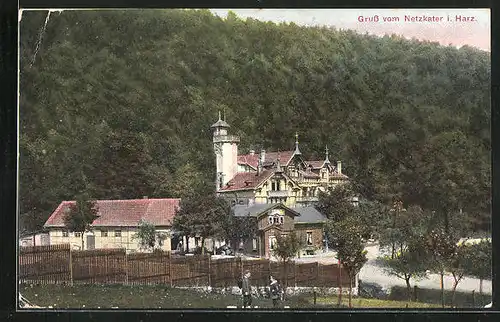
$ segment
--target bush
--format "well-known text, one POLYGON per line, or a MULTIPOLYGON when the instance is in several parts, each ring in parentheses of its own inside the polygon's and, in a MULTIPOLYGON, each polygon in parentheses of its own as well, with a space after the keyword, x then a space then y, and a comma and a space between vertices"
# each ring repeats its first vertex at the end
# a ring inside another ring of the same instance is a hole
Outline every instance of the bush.
MULTIPOLYGON (((461 292, 457 291, 455 295, 454 306, 457 307, 482 307, 491 302, 491 294, 483 294, 482 296, 476 292, 473 300, 473 296, 472 292, 461 292)), ((416 294, 418 302, 421 302, 435 304, 441 304, 441 290, 435 289, 417 288, 416 294)), ((407 299, 406 287, 394 286, 396 287, 392 287, 388 298, 389 300, 406 301, 407 299)), ((448 290, 445 290, 445 306, 451 306, 452 292, 448 290)))

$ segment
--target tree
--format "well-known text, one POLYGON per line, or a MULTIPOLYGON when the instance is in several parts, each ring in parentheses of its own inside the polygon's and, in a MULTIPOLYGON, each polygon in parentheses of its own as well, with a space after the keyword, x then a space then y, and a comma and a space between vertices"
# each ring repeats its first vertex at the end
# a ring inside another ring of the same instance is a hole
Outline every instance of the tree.
POLYGON ((454 253, 451 255, 446 264, 446 270, 450 272, 453 276, 454 282, 452 289, 452 297, 451 304, 453 307, 455 301, 456 289, 459 283, 465 275, 467 271, 467 267, 470 265, 469 262, 471 259, 470 255, 470 251, 466 245, 460 243, 455 249, 454 253))
POLYGON ((237 244, 241 241, 245 243, 254 238, 258 230, 258 225, 256 217, 242 217, 230 216, 227 221, 223 221, 225 226, 223 230, 224 231, 223 238, 227 243, 228 240, 232 244, 237 244))
POLYGON ((360 224, 359 218, 353 217, 343 218, 343 221, 336 222, 329 220, 326 225, 326 232, 330 246, 333 249, 337 252, 337 257, 348 275, 350 283, 349 286, 349 308, 352 304, 352 282, 367 260, 364 242, 362 236, 363 229, 360 224))
POLYGON ((229 235, 228 228, 233 219, 233 214, 230 206, 226 200, 217 196, 213 193, 203 195, 195 195, 181 200, 181 204, 173 220, 173 229, 179 232, 186 237, 201 237, 202 243, 202 254, 204 254, 205 244, 205 240, 210 237, 215 238, 223 238, 229 235))
POLYGON ((378 222, 378 226, 380 247, 383 249, 389 249, 391 259, 394 259, 400 253, 402 253, 407 250, 409 245, 417 240, 419 236, 421 236, 426 233, 430 222, 431 222, 431 214, 418 206, 410 206, 406 209, 401 201, 396 201, 390 209, 385 211, 378 222))
POLYGON ((425 245, 417 238, 416 238, 394 256, 386 256, 378 259, 389 274, 404 280, 406 284, 408 300, 411 301, 412 297, 412 290, 410 282, 411 279, 421 278, 426 276, 427 266, 427 258, 424 251, 421 250, 425 245))
POLYGON ((286 290, 288 281, 288 268, 290 260, 294 258, 297 254, 304 246, 304 242, 299 238, 295 232, 288 233, 284 236, 280 234, 276 234, 276 243, 274 248, 272 251, 273 254, 282 261, 284 270, 282 285, 284 285, 284 290, 286 290))
POLYGON ((452 260, 455 255, 457 246, 456 241, 444 228, 434 228, 425 236, 426 240, 426 249, 429 256, 429 260, 430 270, 440 274, 441 303, 443 307, 445 306, 444 291, 444 276, 448 263, 452 260))
POLYGON ((51 15, 39 44, 39 33, 45 23, 46 12, 24 12, 20 22, 19 175, 21 214, 45 214, 33 218, 39 228, 62 200, 69 200, 79 191, 96 191, 91 195, 97 199, 179 196, 183 199, 193 191, 208 191, 214 188, 213 156, 210 126, 218 110, 226 106, 227 120, 241 137, 241 151, 261 142, 271 151, 288 147, 295 131, 304 132, 302 152, 312 159, 322 155, 327 143, 345 163, 348 176, 357 182, 356 192, 370 200, 390 205, 396 198, 408 205, 419 204, 425 209, 434 210, 443 221, 451 221, 450 214, 463 208, 463 215, 473 219, 473 230, 489 231, 491 190, 491 56, 489 52, 464 47, 460 49, 395 37, 380 38, 327 28, 301 26, 231 18, 223 20, 210 13, 196 10, 177 10, 149 12, 131 10, 124 12, 63 12, 51 15))
POLYGON ((480 243, 474 244, 470 246, 466 246, 468 259, 466 263, 465 272, 466 275, 476 277, 480 279, 480 289, 479 287, 480 294, 482 294, 483 284, 483 279, 491 279, 492 275, 492 245, 491 240, 487 239, 483 239, 480 243))
POLYGON ((91 200, 87 194, 82 194, 76 198, 76 203, 71 205, 68 209, 64 217, 64 222, 67 229, 72 232, 76 232, 80 233, 81 237, 81 249, 84 250, 84 233, 91 230, 91 226, 94 220, 98 218, 98 207, 96 202, 91 200))
POLYGON ((157 237, 156 232, 156 228, 153 224, 146 221, 141 220, 136 235, 134 235, 134 239, 138 239, 139 244, 141 249, 150 250, 154 249, 156 242, 157 237))

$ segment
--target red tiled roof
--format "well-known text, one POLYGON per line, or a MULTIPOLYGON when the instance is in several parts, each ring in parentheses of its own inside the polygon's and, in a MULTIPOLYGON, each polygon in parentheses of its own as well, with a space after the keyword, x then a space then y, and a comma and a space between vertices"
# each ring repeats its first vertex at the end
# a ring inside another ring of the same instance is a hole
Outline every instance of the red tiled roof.
POLYGON ((254 154, 252 155, 248 154, 246 155, 239 155, 237 156, 237 160, 238 164, 244 165, 248 165, 254 168, 255 169, 257 169, 258 164, 259 156, 258 154, 254 154))
MULTIPOLYGON (((276 161, 279 153, 280 159, 280 163, 285 166, 291 159, 295 151, 281 151, 279 152, 265 152, 265 163, 274 162, 276 161)), ((238 155, 237 160, 238 164, 246 165, 250 166, 257 170, 258 162, 260 155, 256 154, 251 155, 247 154, 245 155, 238 155)))
MULTIPOLYGON (((100 217, 93 222, 92 226, 137 226, 141 220, 147 221, 157 226, 170 226, 176 211, 179 206, 180 199, 136 199, 132 200, 97 200, 98 214, 100 217)), ((60 227, 64 226, 64 217, 65 213, 70 206, 75 204, 75 201, 63 201, 45 223, 44 227, 60 227)))
POLYGON ((227 185, 220 189, 221 192, 227 191, 252 189, 256 187, 262 183, 270 177, 275 171, 269 170, 264 170, 257 176, 257 172, 240 172, 235 175, 227 184, 227 185))
POLYGON ((323 160, 321 161, 305 161, 307 165, 311 165, 312 167, 316 169, 324 167, 323 166, 325 161, 323 160))

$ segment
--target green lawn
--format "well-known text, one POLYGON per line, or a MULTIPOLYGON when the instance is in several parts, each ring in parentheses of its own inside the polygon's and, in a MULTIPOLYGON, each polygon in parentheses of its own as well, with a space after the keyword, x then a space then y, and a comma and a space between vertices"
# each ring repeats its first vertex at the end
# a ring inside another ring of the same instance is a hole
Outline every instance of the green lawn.
MULTIPOLYGON (((145 285, 141 286, 109 285, 77 285, 73 286, 53 285, 20 285, 20 293, 34 305, 64 309, 69 308, 100 309, 119 308, 147 309, 190 308, 224 308, 235 305, 241 306, 241 297, 237 295, 208 294, 190 290, 172 288, 164 286, 145 285)), ((337 296, 323 297, 318 297, 315 307, 312 294, 303 294, 299 296, 290 297, 281 305, 286 305, 292 308, 337 308, 337 296)), ((354 308, 405 308, 408 302, 396 301, 389 301, 370 299, 355 298, 352 302, 354 308)), ((253 305, 263 308, 272 308, 271 300, 263 298, 253 298, 253 305)), ((409 303, 409 308, 440 307, 437 305, 423 303, 409 303)), ((343 296, 343 304, 347 306, 347 296, 343 296)))

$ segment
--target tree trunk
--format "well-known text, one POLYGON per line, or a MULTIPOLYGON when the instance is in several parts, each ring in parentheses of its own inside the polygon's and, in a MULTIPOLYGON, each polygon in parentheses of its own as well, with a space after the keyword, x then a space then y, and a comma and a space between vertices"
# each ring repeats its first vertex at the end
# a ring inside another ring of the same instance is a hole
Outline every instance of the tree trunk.
POLYGON ((81 232, 81 250, 84 250, 84 237, 83 239, 84 235, 83 232, 82 234, 81 232))
POLYGON ((455 277, 454 279, 454 283, 452 289, 452 293, 451 304, 452 308, 454 306, 454 302, 455 298, 456 290, 459 280, 458 281, 455 277))
POLYGON ((288 261, 283 260, 284 266, 284 281, 283 286, 284 284, 283 293, 283 300, 285 297, 287 288, 288 284, 287 286, 288 281, 287 277, 288 273, 288 261))
POLYGON ((338 303, 339 308, 342 302, 342 278, 341 263, 339 259, 338 262, 338 270, 339 288, 338 303))
POLYGON ((440 274, 441 297, 441 303, 443 308, 445 307, 444 290, 444 274, 442 271, 440 274))
POLYGON ((479 290, 481 297, 483 293, 483 280, 481 277, 480 282, 479 290))
POLYGON ((201 244, 201 254, 204 255, 205 253, 205 237, 202 237, 201 244))
POLYGON ((352 308, 352 279, 351 274, 347 275, 349 276, 349 308, 352 308))
POLYGON ((186 240, 185 251, 186 253, 189 252, 189 235, 186 236, 186 240))
POLYGON ((406 275, 405 278, 405 280, 407 288, 407 293, 408 299, 411 303, 412 299, 411 288, 410 281, 411 275, 406 275))
POLYGON ((395 255, 395 244, 393 241, 392 246, 391 259, 394 259, 395 255))

